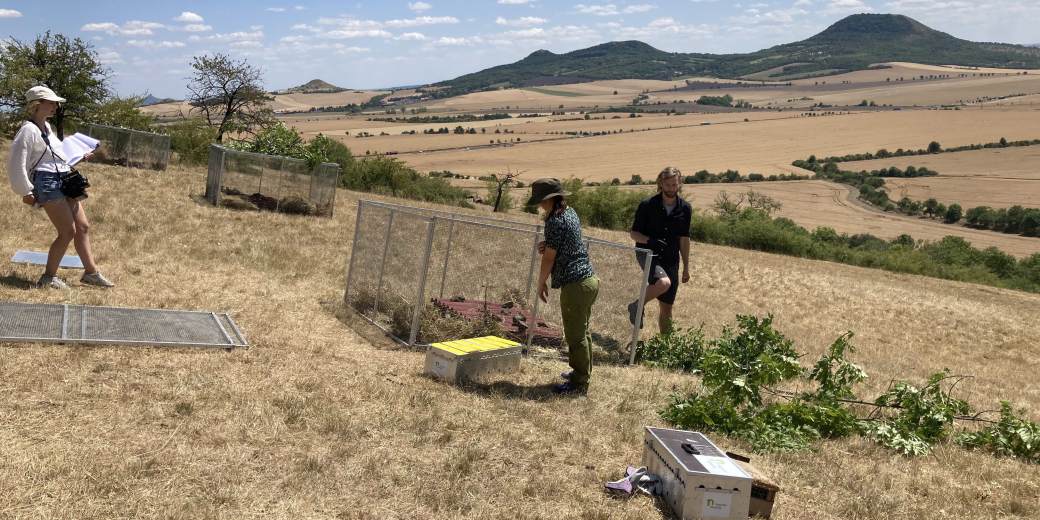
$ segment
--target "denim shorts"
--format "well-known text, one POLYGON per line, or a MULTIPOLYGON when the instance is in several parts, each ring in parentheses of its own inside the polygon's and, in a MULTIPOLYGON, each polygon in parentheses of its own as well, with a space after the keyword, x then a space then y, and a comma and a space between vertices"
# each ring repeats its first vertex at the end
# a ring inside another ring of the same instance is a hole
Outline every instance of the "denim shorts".
POLYGON ((32 193, 36 200, 36 204, 42 205, 57 200, 65 198, 65 195, 60 191, 61 183, 60 179, 61 173, 42 171, 34 171, 32 182, 34 186, 32 193))

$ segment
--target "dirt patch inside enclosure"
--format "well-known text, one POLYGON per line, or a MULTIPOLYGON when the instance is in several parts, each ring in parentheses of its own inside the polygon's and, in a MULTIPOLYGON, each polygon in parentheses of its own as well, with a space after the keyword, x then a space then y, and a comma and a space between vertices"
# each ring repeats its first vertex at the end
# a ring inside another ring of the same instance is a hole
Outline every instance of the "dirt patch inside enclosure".
POLYGON ((535 319, 532 312, 512 302, 498 303, 476 300, 457 299, 433 299, 434 306, 443 311, 457 315, 468 321, 479 320, 489 315, 500 321, 504 333, 511 339, 526 344, 530 323, 534 322, 534 333, 532 343, 541 346, 557 347, 562 345, 562 333, 560 329, 540 319, 535 319))
POLYGON ((234 188, 224 187, 220 189, 223 196, 220 202, 221 206, 241 210, 264 210, 289 214, 327 216, 331 214, 331 207, 327 205, 318 206, 298 196, 291 196, 280 199, 264 195, 260 193, 246 194, 234 188))

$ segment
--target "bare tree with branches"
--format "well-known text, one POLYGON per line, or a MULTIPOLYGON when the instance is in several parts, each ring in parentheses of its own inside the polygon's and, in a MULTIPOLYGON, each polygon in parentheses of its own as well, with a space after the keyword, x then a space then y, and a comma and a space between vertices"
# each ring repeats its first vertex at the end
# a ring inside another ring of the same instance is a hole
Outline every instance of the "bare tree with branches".
POLYGON ((492 174, 491 177, 495 180, 491 181, 495 194, 495 199, 493 212, 499 212, 502 205, 503 196, 508 188, 515 180, 519 176, 521 172, 514 172, 508 171, 504 174, 492 174))
POLYGON ((273 99, 262 87, 262 70, 247 63, 245 59, 235 60, 225 54, 194 56, 191 65, 193 72, 188 84, 190 112, 200 113, 209 125, 217 130, 216 142, 222 142, 225 133, 232 132, 252 133, 258 128, 268 126, 273 120, 273 115, 266 103, 273 99))

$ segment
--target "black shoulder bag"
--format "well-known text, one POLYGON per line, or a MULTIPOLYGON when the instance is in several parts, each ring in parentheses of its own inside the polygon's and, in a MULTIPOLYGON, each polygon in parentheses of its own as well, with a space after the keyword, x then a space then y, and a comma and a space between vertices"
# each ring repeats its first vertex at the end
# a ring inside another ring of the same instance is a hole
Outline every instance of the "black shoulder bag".
MULTIPOLYGON (((70 165, 70 171, 66 173, 61 173, 59 182, 60 190, 65 197, 78 201, 88 198, 86 188, 90 187, 88 179, 70 165)), ((44 127, 37 125, 40 129, 46 145, 52 156, 52 158, 57 159, 56 155, 51 147, 49 139, 49 134, 44 127)), ((42 161, 43 155, 36 164, 42 161)))

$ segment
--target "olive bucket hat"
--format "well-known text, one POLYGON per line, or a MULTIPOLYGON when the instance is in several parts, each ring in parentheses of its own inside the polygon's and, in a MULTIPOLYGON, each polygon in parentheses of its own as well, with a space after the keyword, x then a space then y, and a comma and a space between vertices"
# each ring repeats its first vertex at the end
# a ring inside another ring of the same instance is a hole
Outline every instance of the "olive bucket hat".
POLYGON ((535 205, 549 198, 557 196, 568 196, 571 194, 563 190, 562 184, 558 179, 552 178, 544 178, 534 181, 531 186, 533 192, 525 205, 529 206, 535 205))

